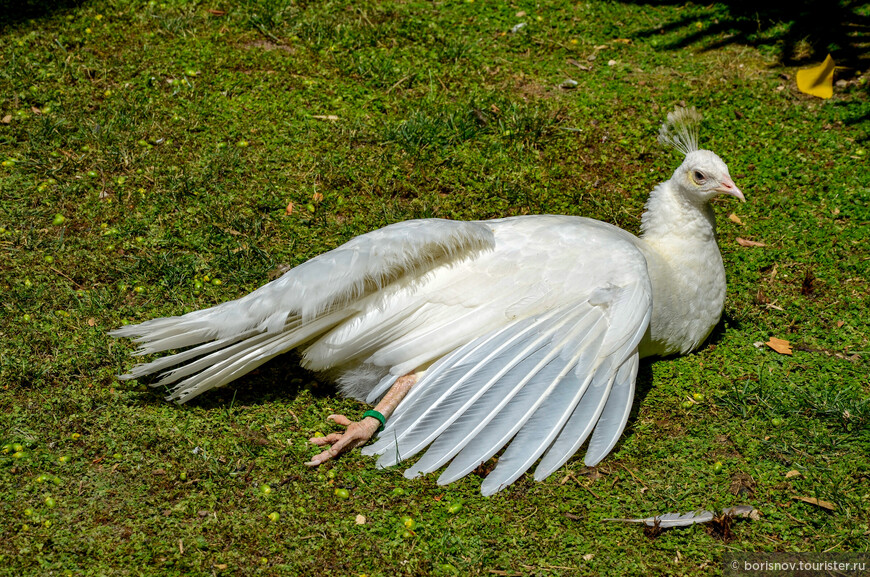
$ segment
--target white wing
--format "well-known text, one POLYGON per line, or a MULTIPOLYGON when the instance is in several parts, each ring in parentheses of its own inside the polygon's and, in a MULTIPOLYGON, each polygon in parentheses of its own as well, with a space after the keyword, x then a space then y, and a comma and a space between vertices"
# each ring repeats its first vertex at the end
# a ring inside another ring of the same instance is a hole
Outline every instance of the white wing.
POLYGON ((410 477, 434 471, 451 462, 438 481, 444 485, 465 475, 507 446, 494 471, 483 481, 483 494, 491 494, 514 481, 543 455, 535 476, 541 480, 565 463, 592 434, 585 461, 593 466, 611 450, 625 426, 632 403, 638 359, 637 346, 646 331, 651 313, 651 292, 642 255, 620 238, 613 238, 607 272, 578 284, 570 282, 580 280, 564 270, 569 291, 550 295, 550 309, 506 324, 468 343, 430 369, 401 404, 376 443, 364 449, 364 453, 381 455, 379 466, 389 466, 430 448, 405 474, 410 477))
POLYGON ((208 390, 228 383, 276 356, 313 339, 352 319, 378 298, 385 287, 411 285, 432 270, 447 263, 456 263, 494 246, 492 229, 480 223, 429 219, 397 223, 355 238, 336 249, 313 258, 242 298, 181 316, 156 319, 139 324, 126 326, 111 332, 113 336, 130 338, 141 346, 134 354, 141 355, 188 347, 194 348, 134 367, 123 379, 137 378, 183 365, 164 374, 155 385, 176 384, 169 399, 184 402, 208 390))
POLYGON ((380 439, 365 452, 382 454, 379 464, 389 465, 430 448, 407 474, 426 473, 450 463, 438 482, 446 483, 464 475, 504 448, 499 464, 482 486, 487 495, 507 485, 542 458, 535 477, 544 478, 570 458, 591 435, 586 463, 594 464, 611 450, 623 429, 630 410, 637 367, 637 346, 650 324, 651 292, 646 262, 633 236, 615 227, 586 218, 533 216, 472 223, 432 220, 403 222, 365 235, 297 267, 242 299, 179 317, 151 321, 112 333, 137 339, 141 354, 183 347, 194 347, 133 369, 128 379, 168 369, 158 384, 177 383, 170 398, 183 402, 209 389, 226 384, 278 354, 306 343, 302 362, 311 370, 347 370, 361 366, 380 368, 388 376, 355 396, 374 400, 384 393, 397 376, 429 367, 390 420, 380 439))

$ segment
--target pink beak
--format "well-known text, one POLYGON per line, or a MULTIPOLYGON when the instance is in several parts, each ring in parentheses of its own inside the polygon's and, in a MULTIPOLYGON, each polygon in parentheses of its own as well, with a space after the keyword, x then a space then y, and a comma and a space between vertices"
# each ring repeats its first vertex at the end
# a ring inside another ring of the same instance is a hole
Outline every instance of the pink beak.
POLYGON ((730 178, 726 177, 721 181, 721 186, 715 190, 721 193, 726 194, 733 196, 738 199, 742 202, 747 202, 743 194, 736 186, 730 178))

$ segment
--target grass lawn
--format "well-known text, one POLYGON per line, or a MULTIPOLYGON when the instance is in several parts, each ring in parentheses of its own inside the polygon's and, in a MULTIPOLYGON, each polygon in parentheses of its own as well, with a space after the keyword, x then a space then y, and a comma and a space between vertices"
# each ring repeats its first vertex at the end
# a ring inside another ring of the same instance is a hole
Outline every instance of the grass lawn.
POLYGON ((45 3, 34 0, 3 9, 0 19, 0 548, 0 575, 542 575, 719 574, 723 554, 734 551, 867 551, 870 540, 870 216, 868 59, 849 27, 870 17, 868 6, 845 0, 821 14, 796 3, 791 13, 737 3, 698 5, 632 2, 356 1, 227 0, 146 2, 115 0, 45 3), (246 294, 275 275, 366 231, 411 218, 482 219, 540 212, 593 216, 637 233, 647 192, 670 175, 681 159, 656 145, 655 134, 667 111, 680 101, 704 111, 702 144, 721 155, 749 202, 717 201, 721 247, 730 281, 724 319, 704 348, 690 355, 642 364, 632 419, 616 451, 593 470, 576 458, 542 484, 527 475, 491 499, 480 496, 477 474, 440 488, 433 477, 406 481, 400 468, 378 470, 357 452, 313 471, 301 464, 318 451, 307 438, 334 430, 324 417, 335 411, 359 416, 364 409, 285 358, 182 406, 165 403, 162 391, 114 378, 133 364, 131 344, 105 335, 114 326, 202 308, 246 294), (638 526, 603 521, 737 505, 754 505, 761 519, 736 522, 724 538, 699 526, 647 536, 638 526), (821 61, 829 51, 842 66, 833 99, 822 101, 796 91, 795 70, 821 61), (773 336, 791 342, 790 356, 762 344, 773 336))

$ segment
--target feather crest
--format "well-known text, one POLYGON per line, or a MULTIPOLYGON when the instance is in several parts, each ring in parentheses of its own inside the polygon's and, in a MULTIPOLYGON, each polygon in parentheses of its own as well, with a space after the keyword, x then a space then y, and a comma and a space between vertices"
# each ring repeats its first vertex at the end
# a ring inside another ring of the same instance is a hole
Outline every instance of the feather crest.
POLYGON ((671 147, 685 155, 691 152, 699 150, 698 139, 698 131, 702 116, 694 107, 686 108, 678 106, 667 115, 667 119, 659 129, 658 140, 661 144, 671 147))

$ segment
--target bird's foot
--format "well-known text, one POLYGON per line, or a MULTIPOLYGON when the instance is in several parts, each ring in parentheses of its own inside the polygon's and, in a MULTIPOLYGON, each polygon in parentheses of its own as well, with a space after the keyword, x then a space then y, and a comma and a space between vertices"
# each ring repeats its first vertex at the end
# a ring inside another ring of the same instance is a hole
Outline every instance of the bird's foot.
POLYGON ((380 427, 380 422, 372 417, 366 417, 360 421, 355 422, 342 415, 332 414, 328 418, 340 425, 348 428, 342 433, 334 433, 321 437, 312 437, 309 442, 319 446, 331 445, 328 449, 313 457, 310 461, 304 464, 310 467, 317 466, 341 454, 367 443, 380 427))

